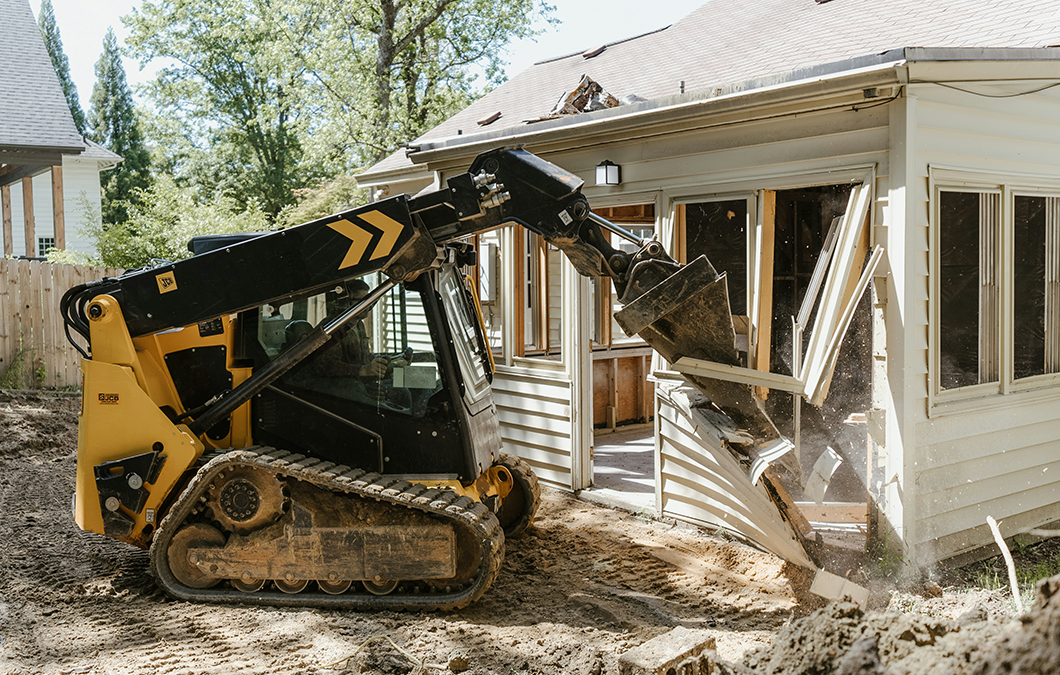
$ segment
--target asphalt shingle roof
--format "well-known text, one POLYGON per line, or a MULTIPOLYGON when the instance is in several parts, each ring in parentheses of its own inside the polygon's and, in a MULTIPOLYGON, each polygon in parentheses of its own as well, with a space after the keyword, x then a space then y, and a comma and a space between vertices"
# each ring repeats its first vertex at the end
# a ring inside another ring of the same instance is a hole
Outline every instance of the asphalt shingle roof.
MULTIPOLYGON (((417 140, 427 140, 521 126, 548 113, 562 94, 575 87, 585 73, 618 99, 632 94, 650 100, 679 94, 682 80, 685 92, 690 93, 907 47, 942 48, 1036 48, 1060 45, 1060 2, 1056 0, 834 0, 819 3, 814 0, 755 0, 738 4, 728 0, 712 0, 668 28, 610 45, 600 55, 587 59, 579 52, 531 66, 417 140), (485 128, 476 123, 499 111, 502 117, 485 128)), ((372 167, 367 173, 394 171, 412 165, 401 150, 372 167)), ((587 49, 596 45, 571 45, 587 49)))
POLYGON ((84 143, 76 128, 28 1, 24 0, 0 0, 0 148, 15 149, 19 147, 68 149, 76 153, 84 147, 84 143))

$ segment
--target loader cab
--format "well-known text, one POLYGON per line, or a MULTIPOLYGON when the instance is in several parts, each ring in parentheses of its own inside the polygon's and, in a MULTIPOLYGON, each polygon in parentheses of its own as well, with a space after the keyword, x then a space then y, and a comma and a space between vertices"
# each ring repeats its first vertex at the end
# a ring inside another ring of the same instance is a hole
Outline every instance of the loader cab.
MULTIPOLYGON (((493 374, 481 326, 466 283, 454 265, 393 287, 335 334, 332 339, 252 400, 253 441, 351 466, 406 478, 472 481, 499 455, 500 439, 489 382, 493 374)), ((278 356, 318 325, 329 323, 346 310, 361 303, 384 280, 379 273, 341 282, 326 291, 278 305, 265 305, 242 313, 242 350, 257 370, 278 356)))

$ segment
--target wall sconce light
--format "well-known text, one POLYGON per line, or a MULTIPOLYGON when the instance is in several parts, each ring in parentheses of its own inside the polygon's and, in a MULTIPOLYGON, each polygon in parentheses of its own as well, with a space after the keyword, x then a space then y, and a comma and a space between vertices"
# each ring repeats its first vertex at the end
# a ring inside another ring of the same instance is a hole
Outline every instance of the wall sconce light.
POLYGON ((596 166, 596 186, 611 185, 619 185, 621 182, 621 166, 613 163, 609 160, 605 160, 596 166))

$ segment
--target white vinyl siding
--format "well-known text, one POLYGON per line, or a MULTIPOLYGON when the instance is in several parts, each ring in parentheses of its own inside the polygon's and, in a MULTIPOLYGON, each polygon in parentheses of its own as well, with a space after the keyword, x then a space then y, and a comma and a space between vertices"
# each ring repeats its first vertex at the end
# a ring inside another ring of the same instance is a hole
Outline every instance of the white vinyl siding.
MULTIPOLYGON (((89 254, 94 254, 94 244, 83 232, 93 215, 85 213, 85 206, 95 214, 99 213, 101 198, 99 163, 95 160, 66 156, 63 160, 63 190, 66 249, 89 254)), ((50 170, 33 177, 34 232, 37 238, 54 237, 54 229, 52 195, 52 176, 50 170)), ((10 185, 13 251, 15 255, 26 255, 23 202, 21 181, 10 185)), ((37 255, 43 255, 47 251, 37 251, 37 255)))
POLYGON ((497 408, 504 451, 519 456, 528 462, 541 480, 555 487, 570 489, 572 433, 571 391, 570 382, 561 371, 538 371, 500 367, 492 382, 494 400, 497 408))
MULTIPOLYGON (((933 242, 935 188, 959 188, 957 177, 966 176, 966 190, 1001 192, 1000 330, 999 389, 953 400, 939 395, 933 377, 938 339, 925 319, 938 316, 938 292, 929 282, 929 269, 937 269, 934 247, 922 254, 918 245, 907 249, 907 300, 916 303, 905 324, 909 379, 904 390, 905 408, 916 425, 905 436, 916 441, 907 465, 916 467, 916 482, 912 502, 916 521, 914 538, 906 543, 922 565, 989 545, 993 538, 985 522, 987 515, 999 519, 1004 537, 1060 519, 1060 388, 1035 377, 1035 386, 1021 386, 1012 372, 1012 197, 1025 187, 1060 188, 1060 94, 1051 90, 1010 98, 989 98, 929 85, 916 85, 908 90, 916 99, 916 175, 910 178, 917 202, 907 232, 912 242, 933 242), (933 297, 930 313, 926 299, 933 297)), ((1001 86, 975 85, 976 92, 1005 95, 1031 88, 1025 82, 1001 86)))
POLYGON ((659 387, 657 425, 659 453, 657 475, 657 492, 660 498, 662 515, 729 531, 758 544, 788 560, 806 567, 813 567, 802 548, 770 499, 762 482, 752 486, 745 469, 721 440, 722 433, 695 409, 689 408, 680 391, 672 392, 666 387, 659 387))

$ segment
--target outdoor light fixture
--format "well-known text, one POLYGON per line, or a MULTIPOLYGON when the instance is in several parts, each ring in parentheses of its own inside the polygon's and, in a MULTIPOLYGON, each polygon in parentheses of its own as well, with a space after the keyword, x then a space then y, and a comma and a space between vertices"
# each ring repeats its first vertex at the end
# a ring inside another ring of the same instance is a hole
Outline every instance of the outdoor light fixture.
POLYGON ((596 186, 609 185, 619 185, 621 182, 621 169, 620 165, 614 164, 609 160, 605 160, 596 166, 596 186))

